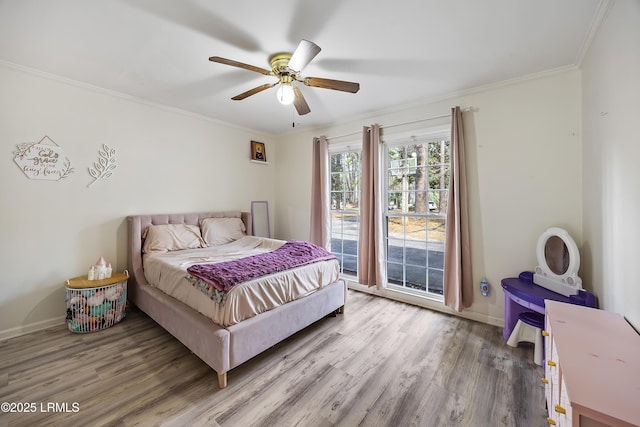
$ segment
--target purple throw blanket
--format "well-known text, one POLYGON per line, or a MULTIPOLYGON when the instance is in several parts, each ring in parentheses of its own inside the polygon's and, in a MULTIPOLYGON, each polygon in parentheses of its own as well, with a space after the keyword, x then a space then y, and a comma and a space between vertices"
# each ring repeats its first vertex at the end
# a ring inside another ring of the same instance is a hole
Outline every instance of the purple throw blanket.
POLYGON ((266 253, 214 264, 199 264, 188 267, 187 272, 193 276, 202 280, 221 292, 227 292, 235 285, 255 278, 320 261, 335 259, 335 256, 324 249, 311 243, 302 241, 288 241, 281 247, 266 253))

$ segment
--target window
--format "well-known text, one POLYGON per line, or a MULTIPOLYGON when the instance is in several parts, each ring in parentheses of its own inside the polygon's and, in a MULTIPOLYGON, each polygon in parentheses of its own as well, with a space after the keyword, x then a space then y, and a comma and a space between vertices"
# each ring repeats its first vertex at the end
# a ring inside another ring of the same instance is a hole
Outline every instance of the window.
POLYGON ((357 276, 357 252, 360 218, 359 214, 361 166, 360 151, 347 151, 331 153, 331 251, 338 259, 343 274, 357 276))
POLYGON ((386 221, 386 252, 388 288, 399 288, 421 294, 439 297, 443 294, 444 246, 450 164, 450 141, 448 136, 441 135, 437 137, 424 137, 384 144, 386 173, 385 181, 387 206, 386 221))

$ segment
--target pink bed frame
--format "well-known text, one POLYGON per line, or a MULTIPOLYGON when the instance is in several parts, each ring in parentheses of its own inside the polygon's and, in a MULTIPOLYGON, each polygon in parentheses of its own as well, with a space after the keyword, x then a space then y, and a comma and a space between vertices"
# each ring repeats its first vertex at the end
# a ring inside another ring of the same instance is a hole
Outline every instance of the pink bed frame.
POLYGON ((220 389, 227 386, 227 372, 318 320, 334 312, 343 312, 347 293, 347 286, 345 280, 339 280, 301 299, 291 302, 228 327, 219 326, 201 314, 149 284, 144 277, 142 258, 143 232, 149 225, 168 224, 183 224, 199 225, 200 219, 214 217, 238 217, 242 219, 247 229, 247 234, 251 234, 251 214, 246 212, 231 211, 219 212, 154 215, 139 215, 127 217, 128 223, 128 265, 130 276, 128 283, 128 299, 135 305, 181 342, 217 372, 220 389))

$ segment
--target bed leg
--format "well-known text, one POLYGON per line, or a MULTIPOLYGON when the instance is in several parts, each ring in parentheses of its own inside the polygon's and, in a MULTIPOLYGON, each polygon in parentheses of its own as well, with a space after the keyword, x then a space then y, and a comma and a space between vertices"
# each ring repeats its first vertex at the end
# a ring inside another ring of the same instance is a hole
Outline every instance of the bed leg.
POLYGON ((340 314, 344 314, 345 310, 345 305, 342 306, 336 311, 340 314))
POLYGON ((218 376, 219 388, 222 389, 227 387, 227 374, 226 372, 221 374, 219 372, 218 376))

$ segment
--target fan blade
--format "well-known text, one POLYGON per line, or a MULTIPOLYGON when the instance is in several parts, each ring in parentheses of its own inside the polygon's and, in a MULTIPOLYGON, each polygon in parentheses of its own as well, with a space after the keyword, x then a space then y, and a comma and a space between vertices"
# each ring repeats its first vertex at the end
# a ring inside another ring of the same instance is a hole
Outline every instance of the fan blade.
POLYGON ((304 115, 309 113, 310 109, 300 89, 294 86, 293 88, 295 97, 294 100, 294 105, 299 115, 304 115))
POLYGON ((322 49, 314 43, 304 39, 302 39, 295 50, 288 63, 288 67, 292 70, 299 72, 307 66, 311 61, 322 49))
POLYGON ((266 69, 254 66, 236 61, 216 56, 214 56, 209 58, 210 61, 237 67, 256 72, 266 75, 272 75, 271 71, 266 69))
POLYGON ((270 83, 261 85, 250 90, 235 96, 230 99, 235 100, 241 100, 265 90, 275 86, 278 82, 274 83, 270 83))
POLYGON ((316 87, 354 93, 358 92, 360 87, 359 83, 328 79, 312 77, 305 77, 304 80, 304 84, 308 86, 316 87))

